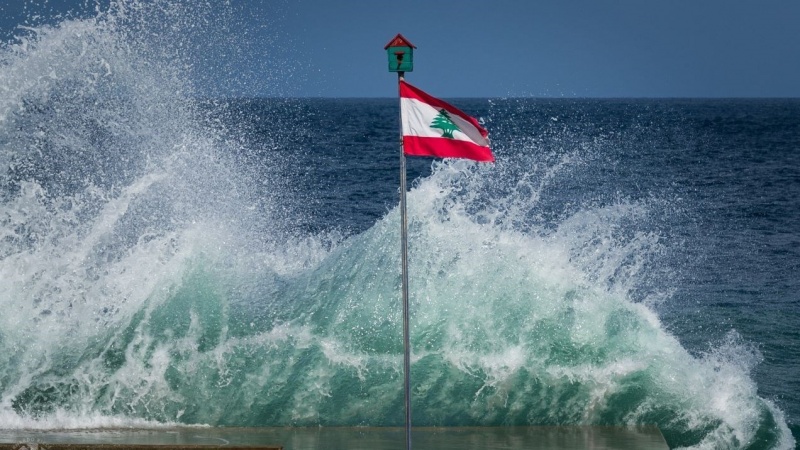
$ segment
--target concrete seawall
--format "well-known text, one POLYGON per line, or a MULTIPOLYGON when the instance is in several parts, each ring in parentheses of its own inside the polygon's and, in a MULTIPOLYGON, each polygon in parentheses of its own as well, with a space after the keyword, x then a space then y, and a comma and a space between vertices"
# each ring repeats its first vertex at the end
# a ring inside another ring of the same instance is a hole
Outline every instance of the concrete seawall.
MULTIPOLYGON (((181 427, 173 428, 139 430, 127 429, 68 431, 42 431, 0 430, 0 450, 96 450, 209 449, 219 448, 235 450, 337 450, 369 449, 374 450, 404 449, 404 428, 380 427, 243 428, 181 427)), ((412 434, 413 448, 419 450, 493 449, 578 450, 669 450, 658 427, 554 426, 533 426, 529 427, 434 427, 414 428, 412 434)))

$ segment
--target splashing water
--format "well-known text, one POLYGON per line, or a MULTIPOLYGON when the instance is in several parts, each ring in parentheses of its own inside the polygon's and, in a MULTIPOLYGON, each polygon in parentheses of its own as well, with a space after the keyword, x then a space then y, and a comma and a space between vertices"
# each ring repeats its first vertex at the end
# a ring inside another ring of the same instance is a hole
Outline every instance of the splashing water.
MULTIPOLYGON (((2 47, 0 65, 0 280, 0 423, 13 428, 156 426, 173 423, 252 426, 279 425, 398 425, 402 423, 402 367, 399 307, 398 211, 392 210, 365 232, 346 238, 288 232, 284 211, 292 206, 277 157, 246 168, 237 157, 247 150, 203 119, 189 75, 193 66, 181 52, 200 13, 172 2, 114 2, 107 12, 32 29, 28 35, 2 47)), ((579 206, 548 216, 541 197, 555 181, 582 166, 579 153, 504 158, 502 147, 497 165, 488 169, 461 162, 435 163, 432 175, 419 181, 409 195, 413 326, 413 400, 417 425, 658 424, 674 448, 791 448, 794 444, 780 410, 759 396, 750 372, 761 356, 733 333, 718 347, 700 356, 691 355, 662 325, 652 308, 659 296, 637 298, 635 293, 664 247, 658 232, 643 227, 652 206, 646 202, 623 200, 599 206, 579 206)), ((522 141, 520 154, 532 155, 539 143, 522 141)))

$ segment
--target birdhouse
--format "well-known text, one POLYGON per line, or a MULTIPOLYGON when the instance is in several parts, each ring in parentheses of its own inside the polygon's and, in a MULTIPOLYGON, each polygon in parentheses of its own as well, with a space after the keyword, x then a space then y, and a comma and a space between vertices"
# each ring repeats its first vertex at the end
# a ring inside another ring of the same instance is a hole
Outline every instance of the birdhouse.
POLYGON ((399 33, 384 47, 387 51, 389 72, 409 72, 413 71, 413 49, 417 48, 399 33))

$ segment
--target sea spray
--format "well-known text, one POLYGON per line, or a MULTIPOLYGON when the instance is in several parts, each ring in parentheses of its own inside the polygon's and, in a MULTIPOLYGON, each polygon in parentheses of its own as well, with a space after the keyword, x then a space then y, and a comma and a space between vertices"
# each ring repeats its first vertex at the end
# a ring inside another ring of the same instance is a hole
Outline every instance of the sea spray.
MULTIPOLYGON (((3 203, 0 207, 2 276, 0 344, 3 348, 0 380, 4 417, 12 411, 32 418, 73 416, 97 418, 95 403, 104 398, 104 380, 94 365, 115 369, 126 352, 115 347, 113 337, 120 330, 127 330, 179 283, 198 242, 207 242, 219 248, 226 245, 226 236, 247 234, 247 229, 230 222, 254 213, 244 170, 232 172, 231 146, 202 129, 191 83, 186 78, 187 63, 179 51, 181 33, 165 31, 160 23, 186 24, 191 18, 179 4, 164 2, 113 2, 110 10, 91 19, 74 20, 28 29, 28 33, 3 47, 0 88, 7 93, 0 101, 0 154, 3 203), (176 13, 183 21, 169 21, 176 13)), ((259 219, 238 222, 257 223, 270 217, 261 209, 259 219)))

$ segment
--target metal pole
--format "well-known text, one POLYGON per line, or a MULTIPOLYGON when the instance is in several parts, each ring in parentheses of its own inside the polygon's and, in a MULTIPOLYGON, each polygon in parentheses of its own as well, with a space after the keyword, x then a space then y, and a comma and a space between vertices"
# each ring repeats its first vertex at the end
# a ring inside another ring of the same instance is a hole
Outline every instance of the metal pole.
MULTIPOLYGON (((409 313, 408 274, 408 252, 406 190, 406 160, 403 149, 402 130, 402 110, 400 116, 400 198, 401 220, 402 288, 403 318, 404 362, 404 389, 405 415, 406 449, 411 450, 411 408, 410 385, 410 346, 409 313)), ((398 91, 400 87, 400 82, 404 80, 404 72, 398 72, 398 91)), ((402 96, 399 101, 402 102, 402 96)))

